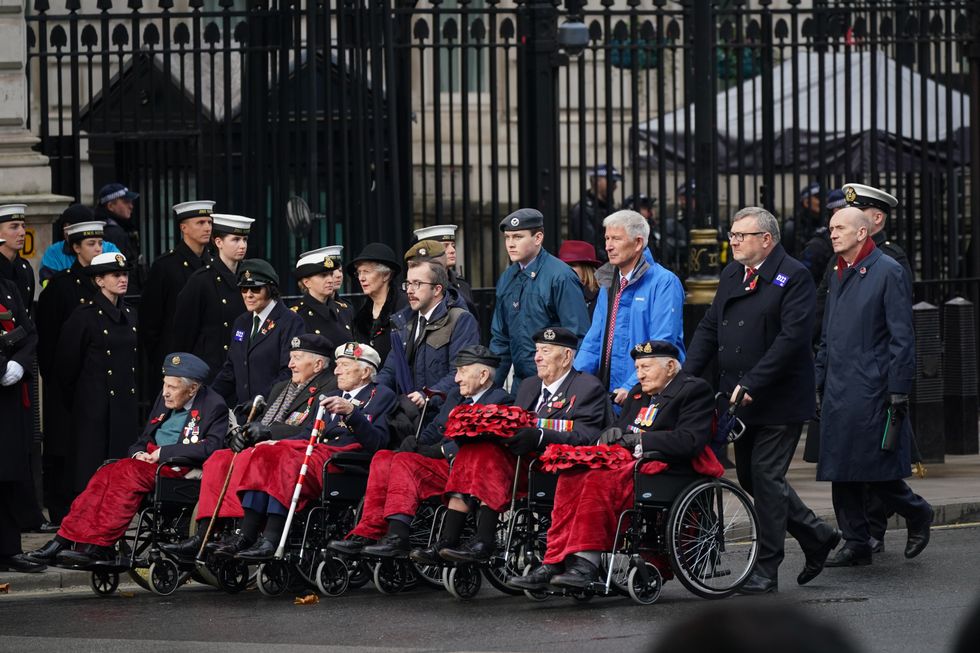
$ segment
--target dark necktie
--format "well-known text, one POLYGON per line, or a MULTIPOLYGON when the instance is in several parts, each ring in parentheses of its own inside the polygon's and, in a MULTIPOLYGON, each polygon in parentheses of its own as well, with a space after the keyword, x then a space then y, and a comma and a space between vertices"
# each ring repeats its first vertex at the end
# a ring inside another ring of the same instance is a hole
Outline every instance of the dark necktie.
POLYGON ((261 320, 258 314, 253 314, 253 325, 251 333, 249 338, 250 342, 254 339, 256 335, 259 331, 259 328, 261 324, 261 320))
POLYGON ((417 323, 416 328, 410 337, 412 338, 407 353, 407 357, 409 364, 412 364, 418 347, 424 339, 424 331, 426 324, 426 320, 424 316, 420 314, 417 323))
POLYGON ((551 391, 546 388, 542 388, 541 398, 535 410, 536 413, 540 413, 543 407, 546 405, 552 394, 551 391))
POLYGON ((745 271, 745 275, 742 283, 748 282, 756 273, 756 269, 750 266, 746 266, 745 271))

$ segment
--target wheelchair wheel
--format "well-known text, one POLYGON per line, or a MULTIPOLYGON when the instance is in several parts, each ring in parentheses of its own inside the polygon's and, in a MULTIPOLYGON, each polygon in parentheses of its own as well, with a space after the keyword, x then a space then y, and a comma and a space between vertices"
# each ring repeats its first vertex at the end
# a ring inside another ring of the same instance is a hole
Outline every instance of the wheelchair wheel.
POLYGON ((151 591, 161 596, 168 596, 174 593, 181 583, 183 579, 179 569, 175 562, 166 558, 161 558, 150 565, 149 572, 149 576, 151 591))
POLYGON ((395 594, 401 592, 409 585, 409 576, 413 573, 406 561, 400 560, 384 559, 375 564, 373 575, 373 582, 378 591, 384 594, 395 594))
POLYGON ((354 589, 358 589, 373 581, 373 569, 364 559, 351 559, 346 562, 349 573, 349 588, 354 589))
MULTIPOLYGON (((551 595, 547 590, 523 590, 523 594, 528 598, 534 601, 540 602, 548 599, 551 595)), ((528 564, 524 569, 521 576, 529 576, 541 563, 536 563, 534 564, 528 564)))
POLYGON ((610 565, 612 566, 612 572, 610 590, 624 595, 628 595, 628 578, 631 567, 631 563, 630 556, 622 553, 618 553, 614 555, 607 553, 603 553, 601 557, 600 574, 600 580, 604 583, 608 573, 610 565))
POLYGON ((90 585, 96 595, 103 596, 108 596, 114 593, 118 587, 120 578, 118 572, 105 570, 97 570, 91 572, 90 585))
POLYGON ((214 576, 216 582, 218 587, 227 593, 232 594, 238 593, 245 590, 248 586, 250 579, 249 567, 246 563, 233 559, 226 559, 217 563, 214 576))
POLYGON ((662 576, 654 564, 643 561, 647 576, 647 581, 643 580, 640 567, 634 566, 630 568, 626 586, 630 597, 636 602, 642 605, 649 605, 655 603, 661 595, 663 584, 662 576))
POLYGON ((703 598, 723 598, 731 595, 747 580, 755 564, 758 553, 758 535, 756 514, 748 495, 740 488, 725 479, 698 480, 679 494, 670 511, 666 525, 666 542, 671 565, 676 576, 689 591, 703 598))
POLYGON ((469 600, 476 596, 482 586, 482 577, 481 570, 477 565, 468 564, 443 568, 443 584, 450 593, 458 600, 469 600))
POLYGON ((260 565, 257 574, 257 584, 261 593, 266 596, 275 597, 282 595, 290 586, 291 578, 291 566, 287 563, 281 560, 271 560, 260 565))
POLYGON ((343 595, 350 586, 350 574, 347 566, 341 558, 330 555, 318 565, 315 576, 317 588, 325 595, 334 597, 343 595))
POLYGON ((411 564, 414 570, 416 578, 424 585, 436 589, 441 589, 444 587, 443 578, 443 567, 436 565, 425 565, 412 561, 411 564))

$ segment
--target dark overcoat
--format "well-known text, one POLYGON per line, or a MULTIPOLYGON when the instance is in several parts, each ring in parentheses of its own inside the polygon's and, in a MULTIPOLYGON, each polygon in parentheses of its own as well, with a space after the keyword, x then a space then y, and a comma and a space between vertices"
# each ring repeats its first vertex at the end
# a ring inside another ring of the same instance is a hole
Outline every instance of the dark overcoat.
MULTIPOLYGON (((565 431, 545 428, 542 444, 561 443, 581 446, 596 444, 600 433, 613 424, 613 413, 608 393, 602 383, 593 375, 581 372, 572 368, 568 375, 546 404, 536 413, 539 419, 571 421, 571 430, 565 431)), ((540 377, 534 376, 524 380, 519 388, 514 404, 526 410, 534 411, 540 399, 542 384, 540 377)))
MULTIPOLYGON (((321 443, 339 447, 359 443, 366 452, 373 453, 387 445, 389 440, 389 433, 387 425, 387 416, 396 406, 397 398, 391 390, 375 383, 369 383, 352 398, 358 402, 351 415, 325 415, 324 419, 326 423, 320 438, 321 443)), ((344 391, 338 389, 326 394, 330 396, 342 396, 344 391)))
POLYGON ((901 423, 897 448, 893 451, 881 451, 881 446, 890 394, 910 394, 916 365, 909 279, 902 265, 876 248, 865 258, 831 278, 820 346, 816 362, 816 383, 822 394, 820 454, 816 479, 828 481, 880 481, 902 479, 911 474, 911 425, 907 418, 901 423))
POLYGON ((712 439, 712 426, 714 415, 714 395, 709 384, 699 377, 681 371, 660 393, 652 396, 644 393, 639 383, 630 390, 616 425, 625 431, 642 432, 643 451, 659 451, 670 458, 689 459, 696 457, 712 439), (640 411, 654 406, 653 420, 648 424, 647 415, 641 415, 640 411))
MULTIPOLYGON (((20 364, 25 371, 21 381, 6 387, 0 386, 0 462, 0 483, 29 480, 31 476, 29 462, 33 433, 33 416, 30 408, 28 387, 31 380, 37 342, 37 334, 20 297, 18 288, 11 282, 0 280, 0 313, 11 313, 10 319, 0 322, 0 334, 21 326, 28 334, 6 354, 3 361, 12 360, 20 364)), ((4 361, 0 376, 5 371, 6 365, 4 361)))
POLYGON ((307 293, 292 305, 291 310, 303 319, 307 333, 321 335, 331 342, 335 347, 354 340, 352 325, 354 318, 354 312, 352 306, 347 302, 332 296, 324 302, 320 302, 307 293))
MULTIPOLYGON (((198 465, 202 464, 213 452, 224 447, 230 421, 228 409, 223 399, 217 394, 202 386, 195 397, 181 432, 190 441, 185 443, 182 436, 175 444, 162 446, 159 460, 163 461, 176 457, 186 458, 198 465)), ((166 407, 161 393, 157 398, 151 411, 149 420, 138 440, 127 450, 127 456, 131 457, 140 452, 147 452, 149 443, 156 444, 155 435, 160 426, 174 413, 166 407)))
MULTIPOLYGON (((284 410, 276 411, 280 414, 270 425, 272 439, 278 440, 309 437, 319 405, 319 396, 330 395, 337 387, 336 378, 329 367, 309 380, 284 410)), ((291 378, 278 383, 272 388, 267 402, 268 410, 272 410, 278 402, 279 396, 286 391, 291 382, 291 378)))

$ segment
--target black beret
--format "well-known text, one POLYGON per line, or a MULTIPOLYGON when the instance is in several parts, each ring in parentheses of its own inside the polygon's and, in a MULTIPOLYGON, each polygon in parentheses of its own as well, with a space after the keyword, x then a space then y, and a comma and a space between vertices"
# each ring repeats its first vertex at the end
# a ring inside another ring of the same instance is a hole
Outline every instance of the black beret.
POLYGON ((481 345, 472 345, 460 349, 452 362, 454 367, 459 367, 474 364, 482 364, 496 369, 501 363, 500 357, 494 354, 487 348, 481 345))
POLYGON ((166 376, 184 377, 194 381, 202 382, 206 381, 210 373, 209 366, 200 358, 192 354, 184 352, 174 352, 166 356, 163 362, 162 374, 166 376))
POLYGON ((549 344, 554 344, 572 349, 574 350, 578 348, 578 338, 574 333, 567 329, 560 327, 547 327, 533 334, 532 340, 536 343, 549 344))
POLYGON ((537 229, 543 228, 543 214, 536 209, 530 208, 521 208, 506 216, 500 223, 499 228, 501 232, 537 229))
POLYGON ((636 345, 631 351, 631 355, 634 360, 642 358, 666 357, 679 359, 680 354, 678 348, 674 345, 666 341, 660 340, 650 340, 636 345))
POLYGON ((277 274, 271 264, 264 260, 260 259, 246 259, 239 264, 237 285, 240 287, 250 288, 263 287, 267 285, 279 286, 279 279, 277 274))
POLYGON ((329 358, 333 356, 334 346, 327 338, 317 334, 303 334, 292 339, 290 345, 290 351, 304 351, 329 358))

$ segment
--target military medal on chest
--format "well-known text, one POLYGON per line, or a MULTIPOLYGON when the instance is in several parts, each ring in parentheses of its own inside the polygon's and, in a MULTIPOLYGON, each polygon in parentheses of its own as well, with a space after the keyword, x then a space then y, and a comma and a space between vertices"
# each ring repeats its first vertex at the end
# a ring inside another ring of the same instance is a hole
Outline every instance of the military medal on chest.
POLYGON ((199 412, 197 409, 193 409, 190 414, 190 418, 184 428, 182 442, 184 444, 196 444, 199 440, 200 436, 199 417, 199 412))

